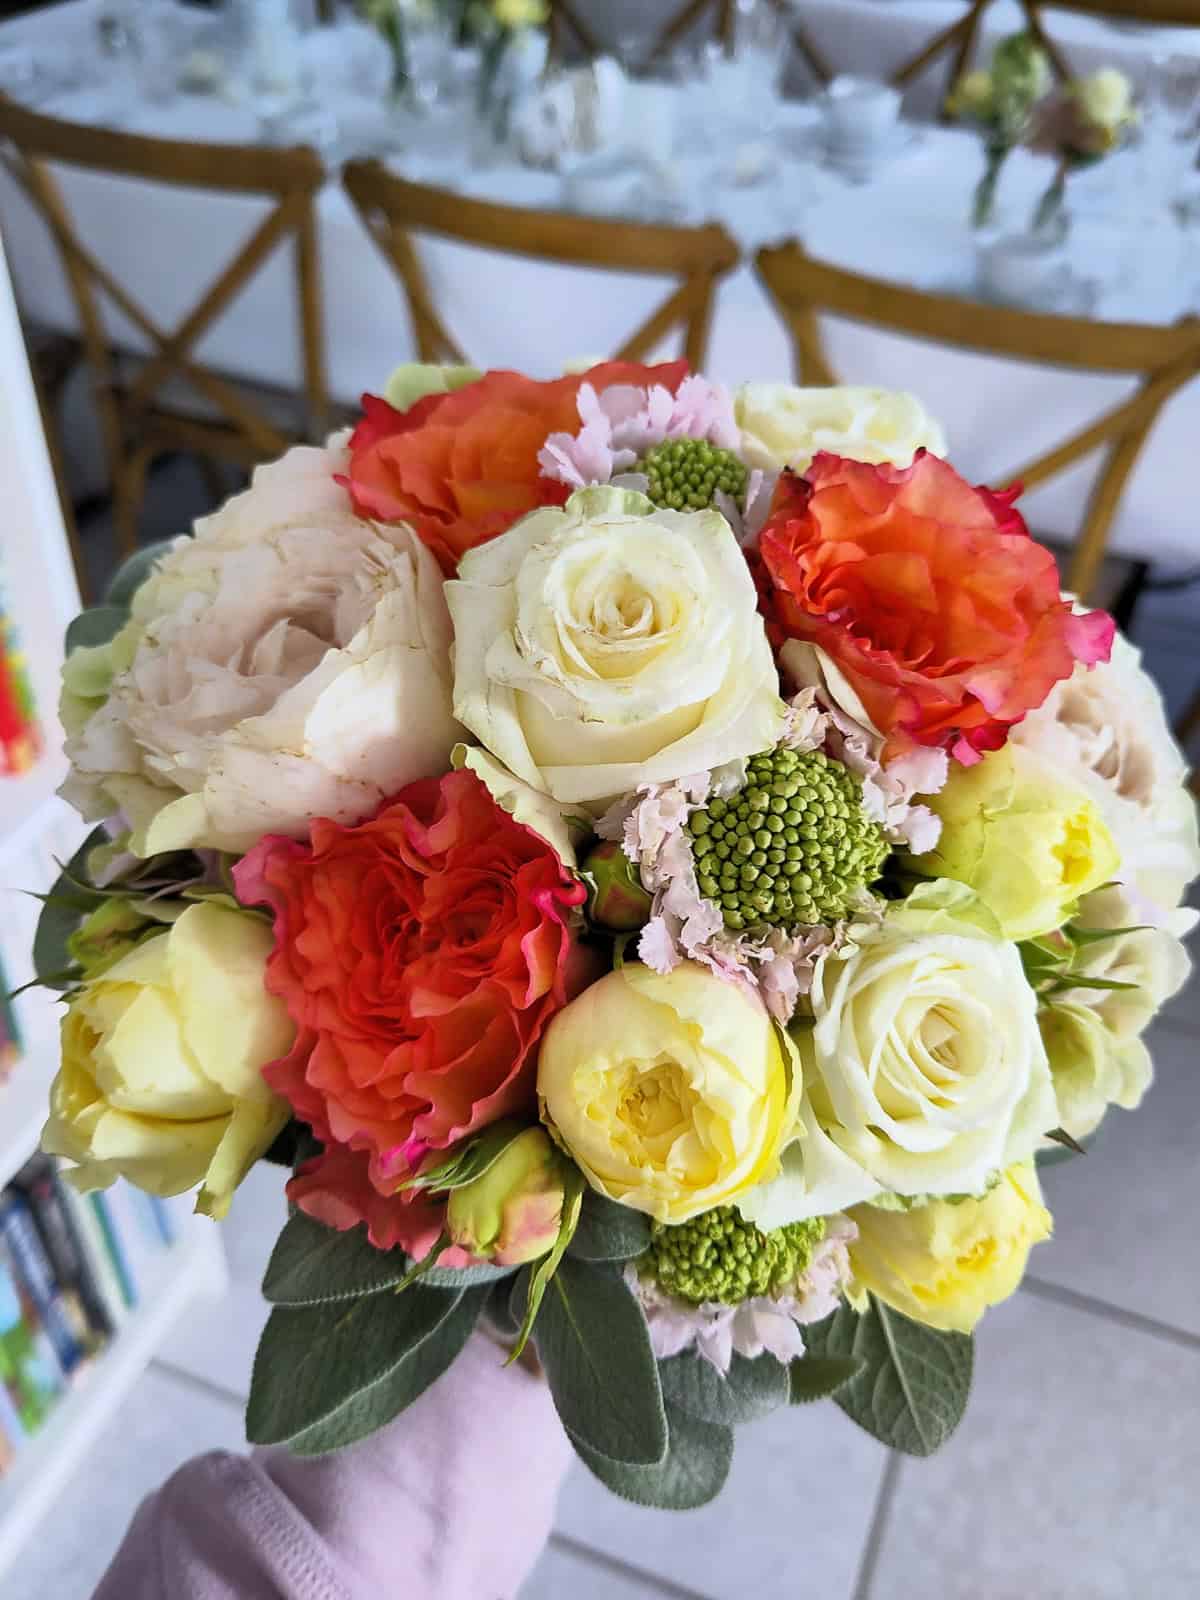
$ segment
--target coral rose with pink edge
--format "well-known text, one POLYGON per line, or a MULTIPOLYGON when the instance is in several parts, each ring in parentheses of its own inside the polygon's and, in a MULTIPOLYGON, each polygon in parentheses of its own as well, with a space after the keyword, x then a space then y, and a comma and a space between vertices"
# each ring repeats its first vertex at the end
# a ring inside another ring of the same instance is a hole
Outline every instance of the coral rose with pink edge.
POLYGON ((1004 743, 1010 729, 1080 663, 1106 661, 1115 626, 1104 612, 1076 614, 1061 594, 1054 557, 1034 541, 1013 505, 1018 491, 995 492, 971 485, 940 458, 921 452, 910 468, 863 464, 822 452, 804 477, 782 474, 754 563, 773 643, 799 638, 823 649, 859 695, 872 723, 886 738, 884 760, 918 746, 941 747, 967 766, 1004 743))
MULTIPOLYGON (((433 1151, 445 1149, 502 1116, 535 1107, 535 1050, 546 1023, 584 982, 586 961, 578 958, 571 924, 586 892, 545 839, 501 810, 479 778, 467 769, 408 786, 367 822, 348 827, 318 819, 307 846, 274 835, 264 840, 234 871, 242 903, 270 905, 275 917, 275 947, 265 976, 268 989, 283 1000, 299 1031, 292 1051, 266 1068, 265 1077, 323 1142, 365 1156, 365 1179, 394 1206, 397 1187, 433 1151)), ((382 1236, 389 1223, 369 1217, 358 1173, 328 1150, 306 1174, 308 1210, 322 1216, 316 1197, 323 1171, 325 1188, 382 1236)))
POLYGON ((543 506, 564 504, 570 491, 566 484, 544 476, 538 457, 550 435, 578 428, 578 397, 585 384, 600 393, 613 385, 660 386, 674 395, 688 372, 685 361, 648 367, 638 363, 608 361, 582 373, 542 382, 508 371, 493 371, 451 393, 429 393, 403 413, 377 397, 363 396, 364 418, 350 438, 351 464, 346 483, 356 510, 366 518, 409 524, 452 576, 464 552, 505 532, 524 515, 543 506))

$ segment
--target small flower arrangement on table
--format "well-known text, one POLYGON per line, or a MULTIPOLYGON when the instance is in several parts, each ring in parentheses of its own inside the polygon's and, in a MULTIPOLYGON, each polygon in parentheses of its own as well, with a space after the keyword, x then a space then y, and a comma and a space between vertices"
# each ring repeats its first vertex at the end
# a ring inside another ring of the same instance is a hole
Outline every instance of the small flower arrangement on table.
POLYGON ((1042 231, 1062 223, 1068 179, 1073 172, 1094 164, 1120 148, 1140 120, 1131 82, 1120 70, 1106 67, 1086 78, 1069 81, 1040 104, 1028 130, 1030 147, 1053 156, 1055 167, 1053 179, 1038 203, 1033 220, 1034 229, 1042 231))
POLYGON ((1038 1153, 1086 1140, 1113 1105, 1134 1109, 1152 1079, 1145 1027, 1186 976, 1184 890, 1200 864, 1195 813, 1156 692, 1107 616, 1072 604, 1006 491, 974 487, 952 468, 940 428, 909 395, 752 385, 734 398, 684 367, 614 363, 550 382, 470 369, 404 368, 351 434, 289 452, 189 536, 140 555, 71 630, 62 701, 72 771, 65 792, 97 828, 65 870, 38 928, 37 970, 64 994, 63 1053, 43 1140, 84 1190, 124 1177, 160 1195, 197 1188, 199 1209, 220 1218, 252 1162, 285 1160, 293 1206, 263 1283, 273 1308, 255 1364, 247 1424, 251 1439, 316 1454, 353 1443, 402 1412, 485 1325, 517 1355, 531 1339, 575 1449, 604 1484, 639 1503, 681 1508, 711 1500, 729 1473, 736 1424, 825 1395, 891 1447, 928 1454, 964 1414, 978 1317, 1014 1290, 1052 1223, 1038 1187, 1038 1153))
POLYGON ((1046 53, 1032 33, 1020 33, 1005 38, 995 46, 989 67, 966 72, 954 87, 946 106, 951 115, 976 125, 982 136, 986 163, 973 197, 972 225, 979 229, 991 222, 1001 173, 1012 151, 1025 142, 1034 109, 1052 87, 1052 66, 1046 53))

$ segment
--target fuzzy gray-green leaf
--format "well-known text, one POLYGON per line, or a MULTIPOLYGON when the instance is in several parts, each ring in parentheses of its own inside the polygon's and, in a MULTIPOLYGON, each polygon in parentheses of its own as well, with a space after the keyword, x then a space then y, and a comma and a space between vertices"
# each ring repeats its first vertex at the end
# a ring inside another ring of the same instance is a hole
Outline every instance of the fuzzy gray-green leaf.
POLYGON ((972 1377, 973 1343, 969 1335, 937 1331, 910 1320, 873 1297, 862 1315, 843 1305, 824 1322, 805 1329, 805 1345, 812 1356, 855 1357, 863 1363, 860 1371, 835 1392, 836 1403, 853 1419, 882 1442, 909 1455, 927 1456, 941 1446, 954 1430, 964 1414, 972 1377))
POLYGON ((582 1212, 577 1229, 568 1247, 568 1253, 581 1259, 593 1261, 627 1261, 643 1254, 650 1245, 651 1231, 649 1220, 641 1213, 612 1201, 591 1189, 584 1196, 582 1212))
MULTIPOLYGON (((298 1211, 288 1220, 273 1250, 262 1286, 264 1297, 273 1304, 286 1307, 313 1306, 371 1295, 396 1288, 410 1271, 412 1263, 402 1250, 380 1250, 372 1246, 361 1226, 340 1233, 298 1211)), ((424 1288, 464 1289, 511 1274, 513 1269, 482 1266, 460 1269, 432 1268, 420 1279, 424 1288)))
POLYGON ((460 1295, 434 1335, 425 1339, 391 1371, 368 1389, 361 1390, 324 1420, 288 1439, 289 1450, 294 1454, 312 1456, 339 1449, 366 1437, 388 1423, 409 1406, 447 1370, 461 1352, 476 1325, 486 1297, 485 1289, 474 1289, 460 1295))
POLYGON ((717 1496, 729 1475, 733 1453, 733 1430, 697 1419, 671 1407, 668 1412, 670 1438, 667 1454, 659 1464, 635 1465, 610 1459, 571 1434, 571 1441, 578 1455, 598 1479, 617 1495, 638 1505, 670 1510, 691 1510, 707 1504, 717 1496))
POLYGON ((808 1354, 791 1362, 789 1370, 790 1403, 803 1404, 831 1397, 845 1384, 855 1377, 862 1368, 862 1362, 855 1356, 824 1356, 808 1354))
POLYGON ((416 1286, 402 1295, 374 1295, 328 1305, 274 1310, 268 1320, 255 1357, 247 1415, 247 1439, 256 1444, 281 1444, 315 1429, 370 1390, 384 1385, 425 1340, 439 1337, 442 1325, 459 1304, 459 1296, 416 1286))
POLYGON ((727 1426, 748 1422, 767 1415, 787 1403, 789 1398, 789 1368, 768 1353, 753 1361, 734 1353, 727 1374, 722 1376, 712 1364, 700 1355, 689 1352, 660 1362, 659 1369, 664 1399, 669 1406, 701 1421, 727 1426))
POLYGON ((90 912, 104 901, 104 894, 86 889, 86 861, 90 850, 110 837, 102 826, 91 832, 66 865, 43 903, 36 930, 33 949, 33 963, 40 982, 48 987, 62 990, 70 986, 65 974, 77 969, 66 942, 90 912))
POLYGON ((668 1435, 658 1374, 643 1313, 616 1269, 594 1266, 565 1257, 548 1285, 532 1334, 561 1420, 574 1436, 612 1460, 648 1465, 662 1461, 667 1451, 668 1435))

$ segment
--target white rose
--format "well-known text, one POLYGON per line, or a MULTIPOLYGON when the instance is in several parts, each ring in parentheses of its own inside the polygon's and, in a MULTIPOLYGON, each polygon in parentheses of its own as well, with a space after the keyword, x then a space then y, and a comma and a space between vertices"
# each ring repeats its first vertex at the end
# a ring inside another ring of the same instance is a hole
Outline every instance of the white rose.
POLYGON ((1057 1110, 1046 1055, 1038 1029, 1036 997, 1024 977, 1018 950, 1001 938, 983 903, 959 885, 938 882, 916 889, 907 902, 893 904, 877 931, 846 952, 825 954, 816 964, 810 998, 813 1023, 792 1028, 804 1068, 804 1108, 809 1120, 783 1157, 783 1175, 758 1191, 742 1209, 761 1226, 773 1226, 889 1192, 903 1196, 980 1193, 996 1170, 1031 1156, 1044 1134, 1056 1125, 1057 1110), (827 1145, 841 1156, 835 1167, 827 1145))
POLYGON ((1072 968, 1079 976, 1100 982, 1134 985, 1128 989, 1106 989, 1083 986, 1064 992, 1063 1001, 1091 1008, 1116 1039, 1124 1041, 1139 1036, 1161 1009, 1184 985, 1192 967, 1183 943, 1163 928, 1139 925, 1139 905, 1120 885, 1103 889, 1085 897, 1072 925, 1089 933, 1104 932, 1113 936, 1085 942, 1072 968))
POLYGON ((947 447, 942 426, 928 414, 916 396, 903 392, 852 386, 800 388, 782 384, 757 383, 744 386, 735 398, 735 416, 741 432, 740 453, 751 466, 766 471, 780 471, 787 466, 803 474, 819 451, 827 451, 861 462, 908 467, 921 447, 944 457, 947 447))
MULTIPOLYGON (((327 449, 298 448, 255 472, 251 487, 197 526, 195 539, 181 539, 136 594, 106 696, 67 742, 73 771, 63 791, 88 817, 103 817, 121 808, 134 829, 133 847, 140 855, 196 846, 243 852, 270 831, 301 838, 316 815, 353 823, 409 781, 446 771, 459 730, 450 706, 450 628, 437 561, 407 528, 379 526, 356 517, 334 474, 347 468, 346 450, 333 443, 327 449)), ((68 662, 68 685, 80 677, 68 662)))
POLYGON ((1077 667, 1071 677, 1054 686, 1043 705, 1030 713, 1011 732, 1010 739, 1041 754, 1063 779, 1083 787, 1095 802, 1121 853, 1120 879, 1150 905, 1138 907, 1135 923, 1155 919, 1180 937, 1195 925, 1197 913, 1180 907, 1188 885, 1200 872, 1200 844, 1195 803, 1185 786, 1188 767, 1172 735, 1159 691, 1140 663, 1140 652, 1117 634, 1109 663, 1077 667))
POLYGON ((445 590, 455 630, 455 714, 516 777, 562 802, 599 804, 648 783, 664 783, 769 748, 781 734, 784 720, 777 675, 756 603, 753 583, 732 531, 719 513, 658 511, 641 495, 610 488, 577 491, 564 508, 533 512, 506 533, 466 554, 445 590))
POLYGON ((1094 1132, 1111 1104, 1135 1111, 1154 1078, 1150 1053, 1141 1038, 1117 1039, 1092 1006, 1057 1001, 1043 1009, 1039 1021, 1050 1064, 1057 1103, 1057 1125, 1078 1141, 1094 1132))
POLYGON ((1133 111, 1133 90, 1129 78, 1119 70, 1111 67, 1100 70, 1079 81, 1076 87, 1076 97, 1088 120, 1104 129, 1117 130, 1132 118, 1133 111))

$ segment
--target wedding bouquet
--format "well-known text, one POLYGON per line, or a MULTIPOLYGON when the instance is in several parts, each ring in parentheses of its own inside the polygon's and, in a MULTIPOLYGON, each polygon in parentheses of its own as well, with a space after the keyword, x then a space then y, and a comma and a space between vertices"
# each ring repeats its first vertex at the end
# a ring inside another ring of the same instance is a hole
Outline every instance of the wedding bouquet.
POLYGON ((255 1363, 247 1433, 310 1454, 348 1445, 397 1416, 484 1327, 515 1356, 530 1339, 577 1453, 606 1485, 641 1504, 693 1507, 716 1495, 730 1468, 734 1425, 826 1394, 889 1446, 925 1455, 953 1430, 968 1399, 974 1324, 1020 1283, 1031 1247, 1051 1232, 1034 1162, 1087 1141, 1111 1105, 1136 1108, 1152 1077, 1143 1031, 1186 976, 1184 890, 1200 865, 1195 814, 1156 691, 1106 615, 1074 605, 1006 492, 973 487, 948 463, 942 430, 909 395, 751 385, 734 398, 681 365, 611 364, 545 383, 507 372, 405 367, 349 435, 289 452, 189 536, 138 556, 71 629, 62 707, 72 770, 64 792, 97 828, 63 872, 38 928, 38 973, 63 991, 62 1060, 43 1141, 83 1190, 124 1178, 161 1195, 198 1187, 198 1209, 219 1218, 251 1164, 265 1156, 293 1165, 288 1220, 264 1279, 272 1310, 255 1363))

